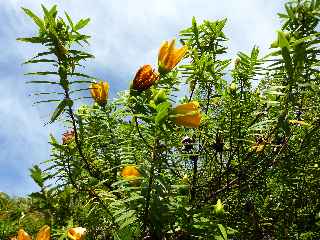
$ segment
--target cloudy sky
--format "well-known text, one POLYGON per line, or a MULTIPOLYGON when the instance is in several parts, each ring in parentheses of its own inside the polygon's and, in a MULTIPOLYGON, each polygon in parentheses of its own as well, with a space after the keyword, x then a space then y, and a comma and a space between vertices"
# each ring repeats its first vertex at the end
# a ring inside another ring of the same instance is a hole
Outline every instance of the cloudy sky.
POLYGON ((115 93, 126 88, 138 67, 146 63, 155 64, 159 46, 162 41, 176 37, 180 30, 190 26, 192 16, 195 16, 198 22, 207 19, 213 20, 228 17, 228 24, 225 30, 226 34, 230 39, 228 43, 230 58, 234 58, 238 51, 249 52, 254 45, 258 45, 263 53, 267 53, 269 45, 275 37, 275 30, 279 29, 281 24, 276 14, 283 11, 284 0, 180 0, 60 0, 0 0, 0 7, 0 93, 0 191, 4 191, 12 195, 24 195, 37 190, 30 177, 28 169, 33 165, 49 158, 48 134, 53 133, 58 139, 63 129, 61 125, 45 125, 49 117, 48 113, 52 110, 53 105, 32 105, 37 99, 29 96, 34 89, 25 83, 29 79, 23 75, 31 67, 21 66, 22 62, 36 52, 35 46, 17 42, 15 38, 30 36, 34 33, 36 28, 21 10, 22 6, 32 9, 37 15, 41 13, 40 3, 44 3, 48 7, 56 3, 60 11, 67 11, 73 19, 88 17, 92 18, 90 24, 85 31, 92 36, 89 51, 97 57, 87 64, 87 72, 99 78, 109 81, 111 86, 111 96, 116 97, 115 93))

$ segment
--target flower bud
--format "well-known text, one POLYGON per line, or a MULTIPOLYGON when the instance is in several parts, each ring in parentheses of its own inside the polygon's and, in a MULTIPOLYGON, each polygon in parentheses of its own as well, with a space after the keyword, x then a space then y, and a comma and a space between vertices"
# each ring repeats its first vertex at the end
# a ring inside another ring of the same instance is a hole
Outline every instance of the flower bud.
POLYGON ((218 216, 220 216, 224 214, 224 206, 221 201, 219 198, 216 205, 214 205, 214 213, 218 216))
POLYGON ((36 240, 50 240, 50 227, 46 225, 44 225, 39 231, 36 237, 36 240))
POLYGON ((200 124, 201 120, 201 115, 199 107, 199 103, 197 101, 193 101, 188 103, 178 105, 178 106, 173 109, 172 112, 173 115, 171 116, 176 124, 184 126, 190 128, 198 128, 200 124))
POLYGON ((92 97, 100 106, 104 106, 106 103, 108 98, 109 88, 109 84, 106 82, 100 81, 100 83, 95 83, 91 84, 90 88, 90 92, 92 97))
POLYGON ((75 133, 73 129, 69 131, 68 131, 64 133, 63 132, 62 143, 64 145, 69 144, 71 142, 75 139, 75 133))
POLYGON ((151 65, 143 65, 137 72, 132 83, 132 89, 139 91, 143 91, 148 89, 157 81, 159 77, 157 73, 152 69, 151 65))
POLYGON ((86 228, 78 227, 74 227, 76 228, 71 228, 67 230, 67 234, 70 239, 75 240, 84 240, 85 236, 86 228))
POLYGON ((181 47, 180 49, 175 47, 175 39, 173 39, 170 43, 166 41, 162 44, 159 50, 158 59, 158 70, 160 73, 164 73, 164 74, 169 72, 182 60, 186 53, 188 48, 185 46, 181 47))
POLYGON ((26 232, 22 229, 21 228, 18 232, 18 236, 17 239, 20 240, 32 240, 31 236, 26 232))

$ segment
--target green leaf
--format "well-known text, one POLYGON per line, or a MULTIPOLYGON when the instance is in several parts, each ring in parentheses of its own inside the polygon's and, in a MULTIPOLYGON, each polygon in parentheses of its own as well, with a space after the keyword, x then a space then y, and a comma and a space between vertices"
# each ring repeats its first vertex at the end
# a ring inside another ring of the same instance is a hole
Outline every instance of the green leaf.
POLYGON ((49 51, 47 52, 43 52, 39 53, 35 56, 30 59, 30 60, 35 59, 39 57, 49 55, 55 53, 53 51, 49 51))
POLYGON ((30 17, 32 18, 32 19, 40 29, 41 31, 45 31, 45 27, 43 21, 35 14, 30 10, 26 8, 23 8, 22 6, 23 11, 30 17))
POLYGON ((156 107, 157 114, 155 118, 155 122, 158 124, 159 124, 163 123, 168 116, 169 111, 167 110, 170 108, 171 104, 168 102, 164 102, 160 104, 156 107))
POLYGON ((82 19, 76 24, 74 28, 75 30, 76 31, 77 31, 84 27, 90 22, 90 18, 85 18, 87 19, 82 19))
POLYGON ((58 102, 61 100, 57 99, 51 99, 49 100, 43 100, 35 102, 33 104, 48 103, 54 102, 58 102))
POLYGON ((35 182, 42 188, 44 185, 44 180, 42 172, 38 165, 34 165, 33 168, 30 168, 30 173, 31 173, 30 175, 35 182))
POLYGON ((225 239, 221 236, 215 236, 215 240, 223 240, 225 239))
POLYGON ((45 71, 43 72, 32 72, 24 74, 25 75, 42 75, 40 76, 45 75, 58 75, 58 73, 56 72, 49 71, 45 71))
POLYGON ((197 23, 195 18, 193 15, 192 22, 192 29, 196 39, 196 42, 199 43, 199 34, 197 26, 197 23))
POLYGON ((120 230, 130 225, 136 221, 137 220, 134 216, 133 218, 130 218, 125 221, 125 222, 120 225, 119 230, 120 230))
POLYGON ((57 11, 57 5, 53 5, 53 7, 49 10, 49 14, 54 18, 56 17, 57 11))
POLYGON ((71 107, 73 103, 74 102, 70 99, 63 99, 59 104, 52 115, 50 122, 51 123, 52 123, 62 114, 65 109, 66 106, 70 106, 71 107))
POLYGON ((33 43, 43 43, 44 41, 42 38, 38 37, 31 37, 29 38, 17 38, 16 40, 24 42, 33 43))
POLYGON ((116 218, 115 221, 115 222, 119 223, 123 221, 123 220, 130 219, 135 219, 135 212, 137 211, 133 210, 128 210, 124 212, 121 213, 123 214, 118 215, 120 216, 116 218))
POLYGON ((38 63, 50 62, 51 63, 56 63, 57 61, 50 59, 37 59, 33 60, 29 60, 23 63, 23 64, 38 63))
POLYGON ((281 48, 288 48, 289 50, 290 46, 290 45, 288 41, 284 32, 280 31, 278 31, 278 46, 281 48))
POLYGON ((49 84, 59 84, 61 83, 50 81, 45 81, 39 80, 35 80, 33 81, 28 81, 26 82, 27 84, 32 83, 49 84))
POLYGON ((227 234, 226 230, 223 226, 222 224, 218 224, 218 226, 222 235, 224 240, 227 240, 227 234))
POLYGON ((68 14, 69 13, 65 12, 65 15, 73 31, 75 30, 74 27, 74 26, 73 22, 71 18, 68 14))
POLYGON ((290 54, 290 52, 288 48, 284 47, 281 52, 282 54, 283 59, 285 63, 285 68, 287 73, 290 78, 294 77, 293 76, 293 72, 294 72, 293 68, 292 61, 290 54))
POLYGON ((56 24, 53 14, 54 12, 51 11, 52 9, 49 11, 47 10, 43 4, 41 4, 41 6, 45 15, 46 24, 50 24, 49 25, 50 32, 56 36, 57 34, 55 30, 56 24))
POLYGON ((95 79, 97 79, 93 77, 88 75, 76 72, 69 75, 75 76, 78 76, 88 78, 95 79))

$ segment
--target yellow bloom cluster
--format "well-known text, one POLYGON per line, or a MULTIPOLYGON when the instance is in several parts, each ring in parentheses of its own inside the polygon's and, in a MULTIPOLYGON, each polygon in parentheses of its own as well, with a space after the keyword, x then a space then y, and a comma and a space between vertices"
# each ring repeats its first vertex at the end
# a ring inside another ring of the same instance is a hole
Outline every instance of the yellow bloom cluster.
MULTIPOLYGON (((158 57, 158 72, 165 74, 171 71, 183 58, 186 55, 188 48, 186 45, 180 48, 176 48, 175 43, 175 39, 170 41, 165 41, 161 46, 159 50, 158 57)), ((179 105, 173 109, 172 113, 172 117, 176 124, 187 127, 192 128, 198 128, 200 124, 201 120, 201 115, 199 105, 199 103, 195 101, 179 105)), ((157 82, 159 78, 159 74, 153 69, 151 65, 147 64, 140 67, 135 76, 132 83, 132 89, 139 91, 143 91, 148 89, 157 82)), ((90 88, 91 96, 99 105, 103 106, 106 104, 108 97, 109 86, 107 82, 95 83, 91 84, 90 88)), ((124 176, 128 176, 132 173, 133 175, 138 174, 138 170, 131 170, 134 169, 129 167, 124 169, 124 176)))
MULTIPOLYGON (((81 227, 77 227, 75 228, 71 228, 67 230, 67 234, 70 239, 75 240, 84 240, 85 234, 86 229, 81 227)), ((50 227, 46 225, 44 225, 39 231, 37 234, 35 239, 38 240, 50 240, 50 227)), ((22 229, 21 228, 18 232, 18 233, 17 237, 13 237, 9 240, 32 240, 32 237, 26 232, 22 229)))
MULTIPOLYGON (((39 231, 36 236, 36 240, 50 240, 50 227, 46 225, 39 230, 39 231)), ((32 240, 32 237, 26 232, 22 229, 21 228, 18 232, 18 233, 17 237, 14 237, 10 239, 12 240, 32 240)))

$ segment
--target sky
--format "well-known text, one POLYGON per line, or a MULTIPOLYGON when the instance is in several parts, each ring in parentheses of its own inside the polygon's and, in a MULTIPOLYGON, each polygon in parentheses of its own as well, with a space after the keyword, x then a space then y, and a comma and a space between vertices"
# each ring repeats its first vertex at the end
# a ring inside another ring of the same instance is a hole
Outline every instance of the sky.
POLYGON ((110 85, 111 97, 115 98, 118 91, 127 89, 136 71, 141 65, 150 63, 156 67, 157 52, 162 41, 177 38, 180 30, 190 26, 193 15, 199 23, 205 19, 212 20, 227 18, 228 20, 225 30, 226 36, 230 39, 227 43, 229 57, 234 59, 239 51, 249 53, 254 45, 260 47, 262 55, 268 53, 268 48, 276 36, 275 32, 282 25, 276 14, 283 11, 284 0, 143 0, 97 0, 93 1, 81 0, 0 0, 0 63, 0 190, 14 196, 23 196, 39 189, 29 176, 29 168, 50 158, 49 134, 53 134, 57 139, 61 139, 61 133, 66 130, 61 124, 46 125, 49 119, 49 114, 55 107, 51 104, 32 104, 40 99, 30 96, 35 89, 26 83, 30 78, 23 74, 29 71, 40 68, 21 65, 24 60, 33 56, 39 48, 32 44, 17 42, 15 38, 31 36, 36 33, 36 27, 22 11, 21 7, 29 8, 39 15, 41 14, 41 3, 48 7, 57 4, 60 12, 68 12, 74 20, 87 17, 91 19, 90 23, 84 32, 92 36, 88 49, 95 57, 86 66, 86 72, 98 78, 108 81, 110 85))

